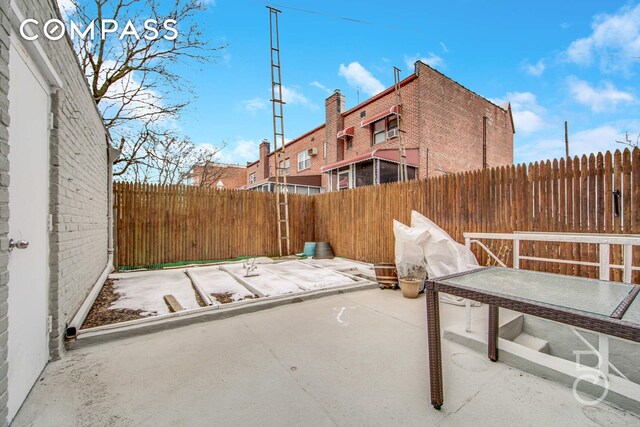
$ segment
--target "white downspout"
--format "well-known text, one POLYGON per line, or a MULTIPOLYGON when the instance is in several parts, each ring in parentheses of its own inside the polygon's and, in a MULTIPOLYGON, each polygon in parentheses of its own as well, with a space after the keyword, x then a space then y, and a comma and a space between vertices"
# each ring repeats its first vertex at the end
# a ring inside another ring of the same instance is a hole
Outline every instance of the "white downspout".
POLYGON ((107 251, 108 257, 106 265, 100 276, 94 284, 89 294, 70 323, 66 326, 66 339, 72 339, 76 337, 77 333, 93 305, 109 274, 113 271, 114 251, 113 226, 113 173, 112 166, 122 152, 114 148, 109 145, 108 152, 108 170, 108 192, 107 211, 108 227, 108 246, 107 251))

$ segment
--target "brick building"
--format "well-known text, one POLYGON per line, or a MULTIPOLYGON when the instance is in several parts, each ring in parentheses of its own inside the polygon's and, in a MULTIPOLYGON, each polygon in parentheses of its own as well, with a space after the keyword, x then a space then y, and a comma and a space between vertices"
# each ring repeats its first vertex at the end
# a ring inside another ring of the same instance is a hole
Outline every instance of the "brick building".
POLYGON ((111 211, 111 163, 117 156, 117 151, 109 148, 107 134, 70 40, 67 36, 53 42, 42 35, 42 25, 30 25, 27 34, 39 36, 37 40, 28 41, 20 35, 19 27, 27 17, 43 23, 52 18, 62 19, 54 0, 0 1, 0 181, 0 426, 10 422, 48 361, 58 358, 63 349, 65 332, 90 292, 103 282, 112 268, 111 211))
MULTIPOLYGON (((280 160, 281 166, 289 169, 288 183, 295 185, 304 179, 306 186, 298 187, 296 192, 318 192, 321 188, 326 191, 397 181, 399 157, 398 146, 398 120, 400 119, 406 149, 409 179, 422 178, 513 163, 513 136, 515 132, 510 105, 498 106, 418 60, 415 64, 415 72, 400 82, 401 106, 397 108, 394 86, 389 88, 345 112, 345 97, 338 90, 325 100, 326 122, 287 144, 285 158, 280 160)), ((275 160, 275 153, 270 150, 268 141, 264 141, 260 146, 260 159, 247 165, 247 188, 269 190, 273 188, 275 160)))
POLYGON ((192 168, 190 175, 192 185, 202 187, 212 187, 230 189, 245 188, 247 181, 246 167, 237 165, 225 164, 212 164, 208 166, 197 165, 192 168))

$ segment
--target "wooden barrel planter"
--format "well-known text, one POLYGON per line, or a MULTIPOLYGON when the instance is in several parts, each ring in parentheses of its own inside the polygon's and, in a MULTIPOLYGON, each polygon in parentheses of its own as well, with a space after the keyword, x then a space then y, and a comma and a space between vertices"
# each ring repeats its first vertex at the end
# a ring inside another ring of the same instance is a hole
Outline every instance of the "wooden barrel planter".
POLYGON ((376 279, 381 289, 394 289, 398 287, 398 280, 395 263, 379 263, 374 265, 375 275, 376 273, 376 279))
POLYGON ((334 258, 334 254, 331 247, 330 243, 326 242, 317 242, 315 248, 315 252, 314 259, 330 259, 334 258))

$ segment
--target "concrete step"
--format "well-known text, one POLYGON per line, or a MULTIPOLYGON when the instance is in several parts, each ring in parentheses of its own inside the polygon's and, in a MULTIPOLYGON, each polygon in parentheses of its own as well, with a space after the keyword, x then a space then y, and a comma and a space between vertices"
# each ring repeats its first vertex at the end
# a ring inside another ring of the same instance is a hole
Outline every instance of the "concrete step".
POLYGON ((513 342, 527 347, 531 349, 542 353, 549 354, 549 346, 548 341, 528 334, 522 331, 513 341, 513 342))
POLYGON ((506 319, 501 314, 500 319, 499 337, 507 340, 512 341, 519 335, 523 332, 524 322, 524 315, 520 314, 510 319, 506 319))

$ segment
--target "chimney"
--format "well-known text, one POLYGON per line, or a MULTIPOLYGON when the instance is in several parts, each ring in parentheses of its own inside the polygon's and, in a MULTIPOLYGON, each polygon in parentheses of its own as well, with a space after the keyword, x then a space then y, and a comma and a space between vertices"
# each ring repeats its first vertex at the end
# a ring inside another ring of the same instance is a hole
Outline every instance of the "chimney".
POLYGON ((270 150, 270 144, 267 139, 263 139, 262 143, 259 146, 259 162, 263 169, 263 178, 269 178, 269 164, 268 157, 270 150))
POLYGON ((324 156, 327 161, 326 163, 332 163, 336 161, 337 155, 337 141, 336 136, 339 131, 343 129, 344 122, 343 119, 342 114, 345 110, 345 97, 337 88, 334 93, 329 97, 325 101, 326 129, 326 138, 323 156, 324 156))

